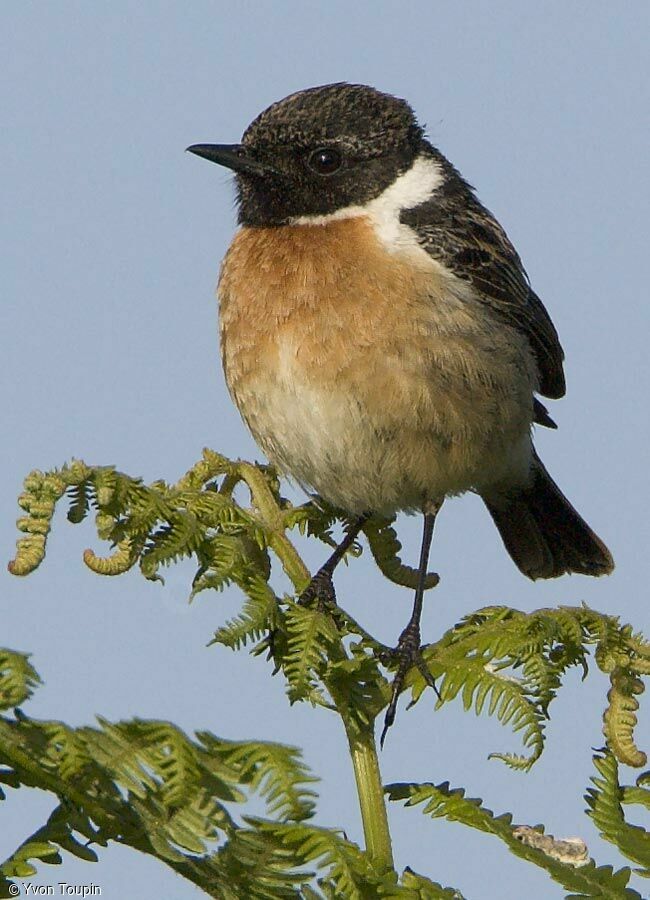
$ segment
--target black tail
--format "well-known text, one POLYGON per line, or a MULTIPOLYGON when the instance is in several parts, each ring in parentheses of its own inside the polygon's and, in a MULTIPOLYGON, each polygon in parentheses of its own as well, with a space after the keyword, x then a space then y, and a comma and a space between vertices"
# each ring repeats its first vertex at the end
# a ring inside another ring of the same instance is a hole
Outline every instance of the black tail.
POLYGON ((614 561, 607 547, 580 516, 557 486, 537 456, 535 455, 532 483, 516 493, 500 497, 483 498, 511 557, 522 573, 532 579, 557 577, 572 572, 598 576, 611 573, 614 567, 614 561))

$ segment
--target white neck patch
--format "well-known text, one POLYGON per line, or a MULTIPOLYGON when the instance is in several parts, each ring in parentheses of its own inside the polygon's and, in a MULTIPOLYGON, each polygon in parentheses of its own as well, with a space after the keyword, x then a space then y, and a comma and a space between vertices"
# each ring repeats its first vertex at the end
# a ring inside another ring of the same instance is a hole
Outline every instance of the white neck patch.
POLYGON ((403 210, 412 209, 427 201, 433 193, 445 180, 440 164, 429 157, 418 156, 408 170, 402 174, 377 197, 363 205, 354 205, 337 210, 331 214, 295 217, 290 225, 325 225, 335 221, 352 218, 363 217, 370 219, 380 240, 392 252, 419 247, 416 237, 412 229, 400 222, 400 214, 403 210))

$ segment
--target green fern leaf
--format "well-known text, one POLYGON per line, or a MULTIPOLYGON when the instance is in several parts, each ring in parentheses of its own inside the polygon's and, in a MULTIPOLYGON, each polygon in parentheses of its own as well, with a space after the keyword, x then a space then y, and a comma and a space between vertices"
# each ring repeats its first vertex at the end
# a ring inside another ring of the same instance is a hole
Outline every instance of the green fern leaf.
POLYGON ((277 816, 282 821, 301 821, 313 816, 315 792, 305 786, 318 781, 309 771, 301 759, 301 751, 294 747, 266 742, 233 742, 215 738, 211 733, 197 732, 197 737, 213 757, 217 758, 236 771, 240 783, 249 785, 266 799, 269 815, 277 816))
POLYGON ((386 705, 390 698, 390 686, 379 670, 377 659, 360 653, 330 664, 323 678, 328 690, 341 714, 345 716, 349 728, 355 728, 358 732, 367 731, 379 713, 386 705))
POLYGON ((504 753, 492 753, 489 757, 500 759, 512 768, 528 770, 541 755, 544 745, 544 713, 535 702, 528 689, 526 683, 494 669, 492 665, 481 658, 474 660, 470 658, 443 670, 438 657, 431 671, 439 680, 439 706, 453 700, 460 692, 465 710, 474 708, 478 715, 485 711, 490 715, 495 715, 503 725, 510 725, 515 732, 523 731, 522 740, 524 747, 532 748, 531 754, 526 756, 504 753))
POLYGON ((446 888, 415 872, 409 868, 406 868, 400 880, 399 893, 392 894, 389 890, 384 896, 388 898, 404 898, 404 900, 465 900, 458 890, 451 888, 446 888))
POLYGON ((58 848, 66 850, 84 861, 97 862, 97 855, 91 848, 77 840, 72 833, 80 818, 75 812, 60 804, 51 814, 46 823, 22 843, 13 854, 0 865, 0 897, 16 897, 15 888, 11 887, 10 878, 30 878, 38 871, 30 860, 38 860, 48 864, 60 864, 62 859, 58 848))
MULTIPOLYGON (((526 770, 539 758, 544 746, 544 727, 550 705, 557 693, 565 670, 577 666, 587 673, 587 648, 593 644, 598 665, 612 674, 613 684, 605 723, 608 739, 621 760, 636 765, 643 765, 645 757, 633 744, 633 734, 638 704, 634 695, 642 689, 635 672, 642 669, 648 652, 646 643, 627 626, 621 626, 618 619, 581 607, 537 610, 531 613, 495 606, 482 609, 466 617, 435 644, 427 646, 424 655, 431 675, 438 681, 442 703, 461 695, 465 708, 496 715, 501 722, 523 732, 523 744, 532 751, 529 755, 498 753, 490 755, 515 768, 526 770), (626 680, 614 673, 627 671, 626 680), (623 662, 629 667, 624 670, 619 667, 623 662)), ((412 702, 416 702, 428 685, 419 671, 411 671, 405 683, 412 688, 412 702)))
POLYGON ((0 647, 0 711, 18 706, 27 700, 32 695, 33 691, 41 682, 40 677, 29 661, 29 654, 21 653, 0 647))
POLYGON ((639 786, 637 781, 637 786, 631 787, 626 787, 622 788, 622 804, 640 804, 650 811, 650 790, 643 787, 639 786))
POLYGON ((316 609, 305 608, 293 602, 288 607, 285 614, 285 624, 287 636, 287 655, 283 662, 283 670, 288 682, 288 695, 291 703, 308 698, 313 702, 322 702, 322 693, 317 686, 317 681, 325 671, 328 659, 340 655, 340 640, 335 624, 330 616, 316 609))
POLYGON ((585 797, 588 805, 588 812, 604 839, 614 844, 626 858, 642 866, 637 872, 645 877, 650 877, 650 835, 645 829, 626 822, 622 806, 622 802, 638 802, 640 798, 638 792, 640 788, 623 790, 620 786, 618 776, 618 764, 615 756, 611 751, 593 756, 598 775, 592 776, 593 788, 589 788, 585 797))
POLYGON ((195 748, 183 733, 174 725, 164 722, 152 722, 136 719, 116 726, 130 742, 133 749, 142 759, 144 765, 159 776, 161 785, 161 797, 165 806, 170 807, 177 806, 191 799, 200 786, 200 762, 195 748))
POLYGON ((68 490, 68 494, 70 498, 70 506, 67 515, 68 520, 74 524, 79 524, 84 520, 88 512, 90 506, 91 496, 94 496, 94 488, 88 480, 83 480, 77 484, 73 484, 68 490))
POLYGON ((640 705, 635 697, 644 691, 644 684, 631 670, 617 667, 610 672, 611 687, 607 695, 609 703, 603 717, 603 730, 609 746, 619 761, 630 766, 639 768, 647 763, 647 755, 634 744, 634 730, 637 724, 636 712, 640 705))
POLYGON ((276 835, 257 826, 255 820, 251 820, 252 827, 238 829, 218 852, 213 860, 223 874, 219 884, 220 892, 216 895, 226 900, 289 900, 301 898, 300 886, 309 880, 310 873, 300 870, 295 854, 283 845, 276 835))
POLYGON ((60 778, 67 782, 83 780, 93 761, 80 734, 74 729, 67 726, 61 722, 46 722, 37 724, 47 740, 45 757, 49 763, 53 764, 60 778))
MULTIPOLYGON (((404 564, 399 556, 402 546, 392 525, 394 518, 389 519, 373 516, 364 523, 363 531, 368 540, 370 549, 377 566, 385 577, 396 584, 410 588, 416 588, 418 576, 417 570, 404 564)), ((425 580, 425 589, 431 589, 439 583, 439 576, 435 573, 427 573, 425 580)))
POLYGON ((468 826, 498 837, 504 842, 512 853, 545 869, 552 879, 573 892, 571 896, 578 900, 595 898, 613 900, 641 900, 640 894, 627 886, 630 874, 629 868, 614 873, 610 866, 596 867, 593 861, 577 867, 561 861, 518 838, 509 813, 496 816, 482 805, 480 800, 467 798, 463 789, 451 789, 447 782, 439 785, 427 784, 392 784, 385 787, 390 800, 403 800, 407 806, 424 805, 423 812, 432 817, 443 817, 451 821, 458 821, 468 826))
POLYGON ((247 597, 239 614, 217 630, 211 643, 219 643, 236 650, 250 642, 259 640, 263 634, 280 626, 281 617, 276 596, 268 584, 261 575, 249 575, 237 579, 240 586, 245 590, 247 597))
POLYGON ((347 840, 333 830, 305 824, 281 825, 258 819, 246 819, 263 834, 269 836, 290 852, 296 866, 315 865, 321 874, 317 882, 327 897, 341 898, 345 900, 369 900, 382 895, 382 886, 388 887, 394 880, 394 874, 377 872, 373 867, 368 856, 355 844, 347 840))

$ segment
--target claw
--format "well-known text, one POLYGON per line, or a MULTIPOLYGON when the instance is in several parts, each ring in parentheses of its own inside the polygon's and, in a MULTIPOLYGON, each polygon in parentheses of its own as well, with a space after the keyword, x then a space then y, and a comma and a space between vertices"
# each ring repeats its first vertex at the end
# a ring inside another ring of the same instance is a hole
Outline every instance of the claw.
POLYGON ((410 622, 400 636, 397 646, 392 653, 393 658, 399 659, 398 667, 392 685, 391 699, 384 718, 384 724, 380 739, 380 745, 382 750, 388 730, 393 724, 395 720, 399 698, 404 686, 404 682, 409 671, 413 666, 417 667, 424 680, 435 692, 439 699, 440 697, 435 681, 428 669, 422 654, 422 646, 420 642, 420 632, 418 624, 414 622, 410 622))
POLYGON ((307 587, 300 596, 298 601, 300 605, 307 606, 316 601, 318 609, 322 611, 328 606, 337 606, 336 594, 333 583, 333 572, 338 564, 352 545, 368 516, 364 514, 349 526, 343 539, 337 546, 330 557, 312 579, 307 587))

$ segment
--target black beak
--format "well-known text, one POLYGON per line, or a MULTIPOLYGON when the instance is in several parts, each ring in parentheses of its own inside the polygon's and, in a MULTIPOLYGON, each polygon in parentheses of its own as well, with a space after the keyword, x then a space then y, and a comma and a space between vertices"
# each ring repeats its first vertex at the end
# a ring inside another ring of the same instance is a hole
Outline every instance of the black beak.
POLYGON ((213 162, 226 167, 236 172, 248 175, 254 175, 262 177, 277 174, 273 168, 257 161, 248 156, 245 149, 242 145, 212 144, 197 144, 188 147, 187 151, 213 162))

